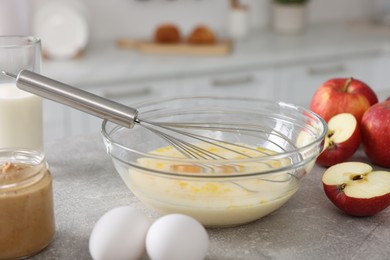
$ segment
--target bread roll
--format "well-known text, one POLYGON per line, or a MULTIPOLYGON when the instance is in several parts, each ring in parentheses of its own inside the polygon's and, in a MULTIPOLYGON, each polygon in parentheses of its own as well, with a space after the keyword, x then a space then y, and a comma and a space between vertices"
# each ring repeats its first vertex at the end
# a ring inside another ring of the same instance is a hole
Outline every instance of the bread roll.
POLYGON ((154 40, 157 43, 161 43, 165 44, 172 43, 179 43, 181 39, 180 32, 176 25, 170 24, 164 24, 159 26, 155 29, 154 40))
POLYGON ((187 40, 188 43, 191 44, 214 44, 216 41, 214 32, 209 28, 206 26, 201 25, 194 28, 194 29, 189 36, 187 40))

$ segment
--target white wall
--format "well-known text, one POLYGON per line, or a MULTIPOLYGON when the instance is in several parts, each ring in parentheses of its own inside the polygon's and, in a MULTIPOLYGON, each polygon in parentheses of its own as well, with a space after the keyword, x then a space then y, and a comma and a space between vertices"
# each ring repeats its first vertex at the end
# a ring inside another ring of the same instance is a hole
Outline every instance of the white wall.
MULTIPOLYGON (((126 0, 79 0, 87 6, 90 15, 91 33, 92 40, 98 40, 123 36, 138 38, 150 38, 156 25, 165 22, 171 22, 176 23, 186 34, 195 25, 201 23, 211 26, 214 29, 221 35, 226 34, 227 16, 228 6, 229 0, 126 0)), ((309 22, 313 24, 322 22, 341 21, 355 19, 366 19, 371 17, 373 8, 372 7, 373 1, 361 0, 312 0, 309 4, 309 22)), ((254 29, 268 26, 270 12, 269 12, 271 0, 241 0, 241 2, 250 6, 250 24, 253 31, 254 29)), ((47 1, 55 1, 53 0, 34 0, 36 9, 47 1)))
POLYGON ((333 20, 341 21, 361 19, 370 19, 372 15, 374 0, 312 0, 309 4, 309 21, 313 23, 335 21, 333 20))

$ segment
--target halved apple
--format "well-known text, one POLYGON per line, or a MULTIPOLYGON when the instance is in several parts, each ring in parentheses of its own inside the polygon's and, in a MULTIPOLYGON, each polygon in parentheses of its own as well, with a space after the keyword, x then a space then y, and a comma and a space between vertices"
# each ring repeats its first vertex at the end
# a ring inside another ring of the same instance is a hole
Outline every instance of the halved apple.
POLYGON ((359 147, 361 140, 361 135, 359 126, 355 116, 349 113, 342 113, 334 116, 329 120, 328 125, 328 130, 327 134, 325 138, 324 148, 318 158, 316 162, 320 165, 328 167, 339 163, 344 162, 352 156, 356 151, 359 147))
POLYGON ((358 216, 371 216, 381 211, 390 205, 390 172, 384 171, 373 171, 373 169, 370 165, 360 162, 345 162, 333 166, 327 169, 323 175, 322 180, 325 193, 330 200, 340 209, 349 215, 358 216))

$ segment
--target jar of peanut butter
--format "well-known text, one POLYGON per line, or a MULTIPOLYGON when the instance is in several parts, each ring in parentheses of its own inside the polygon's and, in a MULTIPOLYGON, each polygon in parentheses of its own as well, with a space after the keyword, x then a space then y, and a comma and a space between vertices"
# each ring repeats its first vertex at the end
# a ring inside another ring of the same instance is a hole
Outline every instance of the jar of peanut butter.
POLYGON ((13 259, 22 258, 36 254, 47 246, 52 240, 55 233, 55 229, 52 188, 52 180, 51 175, 48 169, 48 165, 42 152, 30 150, 18 150, 0 149, 0 259, 13 259))

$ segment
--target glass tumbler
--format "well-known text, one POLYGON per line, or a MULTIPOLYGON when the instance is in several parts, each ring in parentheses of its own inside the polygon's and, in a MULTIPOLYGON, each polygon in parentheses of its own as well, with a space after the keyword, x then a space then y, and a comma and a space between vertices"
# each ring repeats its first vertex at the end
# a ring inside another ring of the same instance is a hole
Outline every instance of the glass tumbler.
MULTIPOLYGON (((6 76, 0 73, 0 148, 25 148, 43 151, 43 121, 42 100, 40 97, 18 89, 15 84, 15 79, 6 76)), ((0 71, 5 71, 16 75, 21 69, 27 69, 39 73, 41 64, 41 44, 38 38, 30 36, 0 36, 0 71)))

